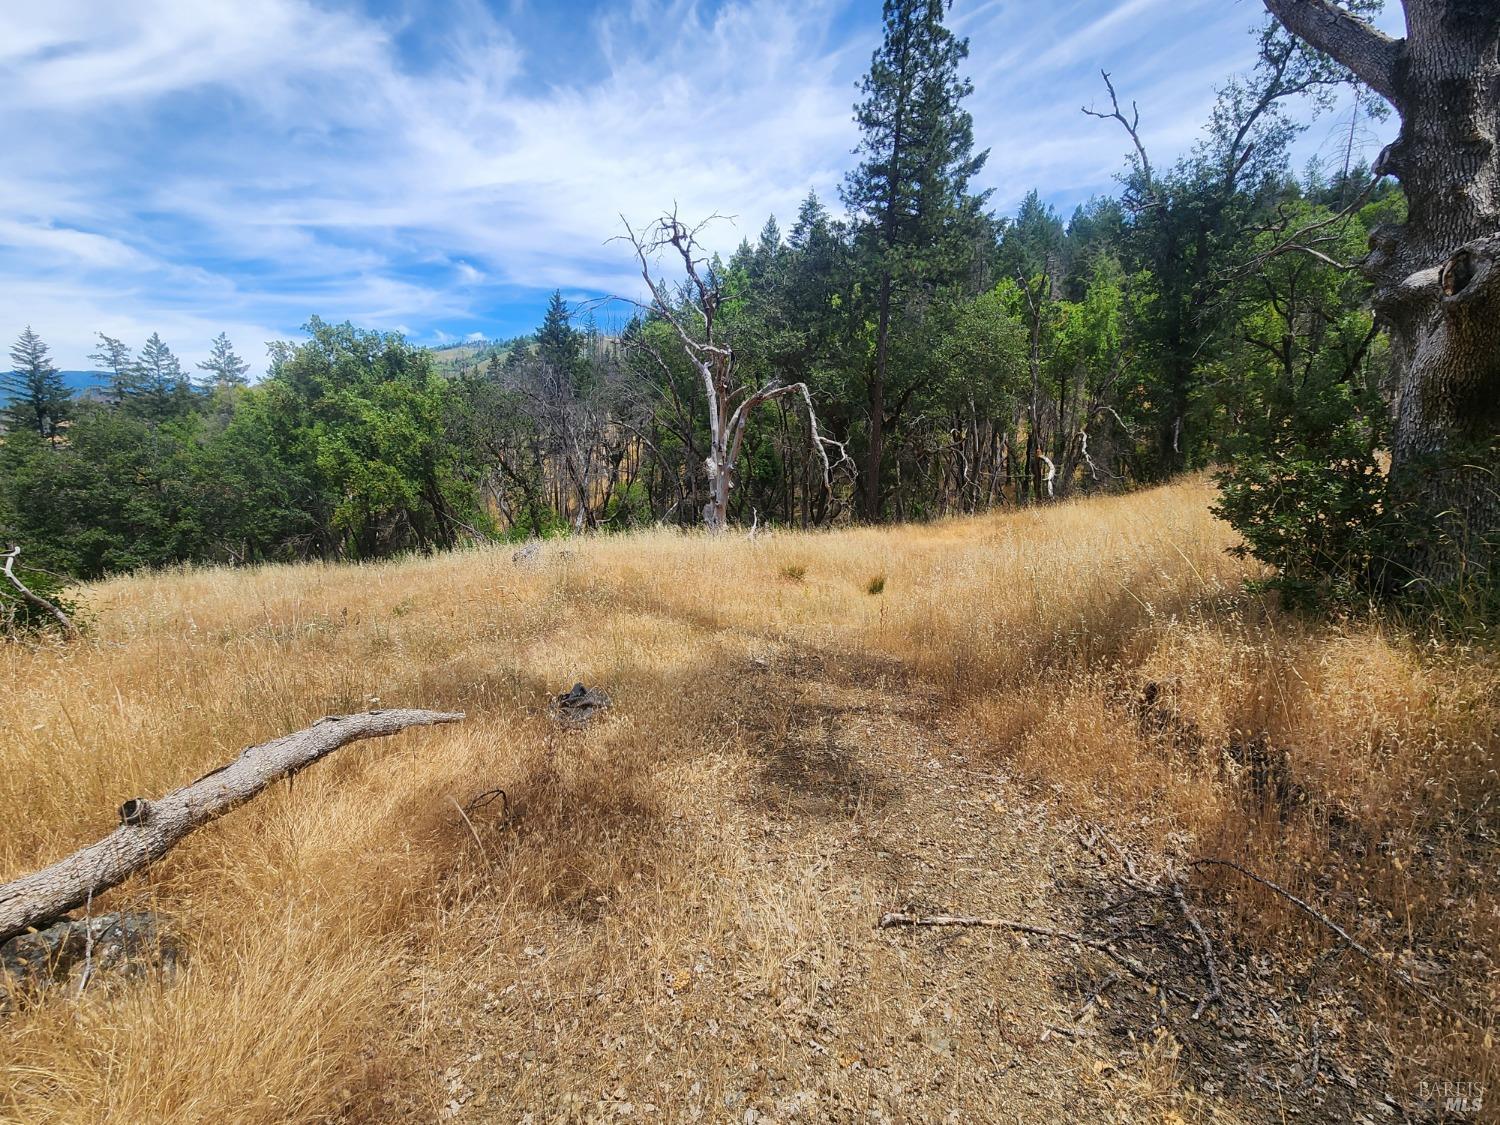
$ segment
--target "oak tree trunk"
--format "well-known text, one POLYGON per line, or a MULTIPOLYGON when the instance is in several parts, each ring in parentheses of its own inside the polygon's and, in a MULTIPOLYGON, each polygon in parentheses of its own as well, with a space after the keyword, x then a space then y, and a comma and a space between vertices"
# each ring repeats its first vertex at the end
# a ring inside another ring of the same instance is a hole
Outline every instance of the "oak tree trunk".
POLYGON ((1373 282, 1375 313, 1389 332, 1393 364, 1390 498, 1404 545, 1394 580, 1439 586, 1490 584, 1495 546, 1500 537, 1500 166, 1500 4, 1493 0, 1404 0, 1408 38, 1393 40, 1326 0, 1265 0, 1266 6, 1290 31, 1339 62, 1393 105, 1402 119, 1399 137, 1383 154, 1375 169, 1399 179, 1410 209, 1405 225, 1376 228, 1364 269, 1373 282))

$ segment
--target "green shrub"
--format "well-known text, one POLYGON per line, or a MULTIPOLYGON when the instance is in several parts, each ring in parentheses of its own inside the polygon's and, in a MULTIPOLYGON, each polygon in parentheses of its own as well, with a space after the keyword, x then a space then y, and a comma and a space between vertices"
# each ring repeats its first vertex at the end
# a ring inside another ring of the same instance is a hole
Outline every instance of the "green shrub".
POLYGON ((1289 603, 1302 609, 1365 601, 1380 591, 1389 550, 1385 512, 1385 480, 1376 457, 1384 438, 1387 413, 1374 390, 1312 372, 1304 381, 1275 381, 1257 397, 1254 422, 1226 443, 1227 465, 1216 474, 1222 497, 1213 510, 1245 539, 1235 553, 1255 557, 1275 569, 1275 575, 1262 585, 1280 591, 1289 603))

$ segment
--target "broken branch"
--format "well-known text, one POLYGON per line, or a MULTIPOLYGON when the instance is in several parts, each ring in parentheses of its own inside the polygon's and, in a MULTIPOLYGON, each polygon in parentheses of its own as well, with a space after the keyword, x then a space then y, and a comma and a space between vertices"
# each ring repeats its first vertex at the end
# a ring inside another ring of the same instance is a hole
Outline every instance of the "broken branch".
POLYGON ((1195 1021, 1199 1019, 1208 1005, 1222 1000, 1222 992, 1212 945, 1188 902, 1180 882, 1174 880, 1171 885, 1171 889, 1180 911, 1199 941, 1202 957, 1210 987, 1209 991, 1201 998, 1191 1017, 1195 1021))
POLYGON ((108 836, 41 870, 0 886, 0 943, 42 924, 50 923, 157 861, 192 831, 262 792, 271 782, 299 771, 350 742, 395 734, 409 727, 451 723, 463 720, 464 714, 400 708, 324 718, 306 729, 246 749, 234 761, 154 801, 134 797, 119 808, 120 825, 108 836))
POLYGON ((13 571, 14 564, 21 551, 21 546, 12 546, 9 552, 4 555, 3 572, 25 601, 37 609, 54 617, 59 623, 66 636, 76 636, 77 628, 69 617, 55 604, 30 590, 13 571))

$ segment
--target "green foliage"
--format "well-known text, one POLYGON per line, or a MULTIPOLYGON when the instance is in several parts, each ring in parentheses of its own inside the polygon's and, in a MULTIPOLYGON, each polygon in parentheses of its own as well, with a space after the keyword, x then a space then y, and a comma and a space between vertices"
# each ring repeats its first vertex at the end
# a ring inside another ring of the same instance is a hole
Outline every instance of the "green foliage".
MULTIPOLYGON (((1383 564, 1390 548, 1384 479, 1377 460, 1386 437, 1388 415, 1375 379, 1385 360, 1369 313, 1360 308, 1361 283, 1319 258, 1298 251, 1271 256, 1238 304, 1236 346, 1225 348, 1216 381, 1234 388, 1219 419, 1224 469, 1218 474, 1223 496, 1217 510, 1245 538, 1240 553, 1253 555, 1277 570, 1269 584, 1301 607, 1362 602, 1378 594, 1388 579, 1383 564)), ((1328 254, 1356 256, 1366 237, 1362 223, 1354 220, 1334 229, 1328 254)), ((1291 220, 1303 226, 1330 220, 1332 213, 1311 203, 1291 208, 1291 220)), ((1276 235, 1265 234, 1250 249, 1263 253, 1279 246, 1276 235)))
POLYGON ((1305 381, 1276 381, 1259 393, 1256 423, 1226 442, 1227 467, 1217 474, 1222 497, 1215 511, 1239 531, 1246 542, 1236 551, 1256 557, 1277 570, 1267 585, 1282 592, 1291 603, 1305 608, 1362 602, 1379 591, 1387 542, 1384 508, 1385 483, 1377 461, 1385 414, 1377 396, 1354 384, 1315 370, 1305 381))
POLYGON ((453 386, 434 373, 427 353, 406 343, 400 335, 362 331, 348 324, 333 326, 315 318, 306 326, 309 341, 277 350, 268 380, 253 393, 265 398, 265 408, 250 415, 266 432, 251 438, 263 448, 276 448, 288 476, 311 492, 302 508, 310 518, 311 546, 320 554, 367 559, 406 549, 454 546, 460 530, 485 522, 466 476, 471 466, 463 450, 444 440, 453 386))

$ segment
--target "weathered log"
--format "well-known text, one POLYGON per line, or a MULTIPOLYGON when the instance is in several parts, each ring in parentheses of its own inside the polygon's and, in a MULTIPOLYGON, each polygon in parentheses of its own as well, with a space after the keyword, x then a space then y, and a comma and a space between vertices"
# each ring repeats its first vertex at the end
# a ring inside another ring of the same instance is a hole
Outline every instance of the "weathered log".
POLYGON ((325 718, 306 729, 246 749, 234 761, 154 801, 134 797, 119 808, 120 825, 106 837, 45 868, 0 887, 0 943, 37 926, 52 922, 158 860, 193 830, 259 794, 276 779, 298 772, 336 749, 355 741, 395 734, 407 728, 461 721, 464 714, 398 708, 325 718))

